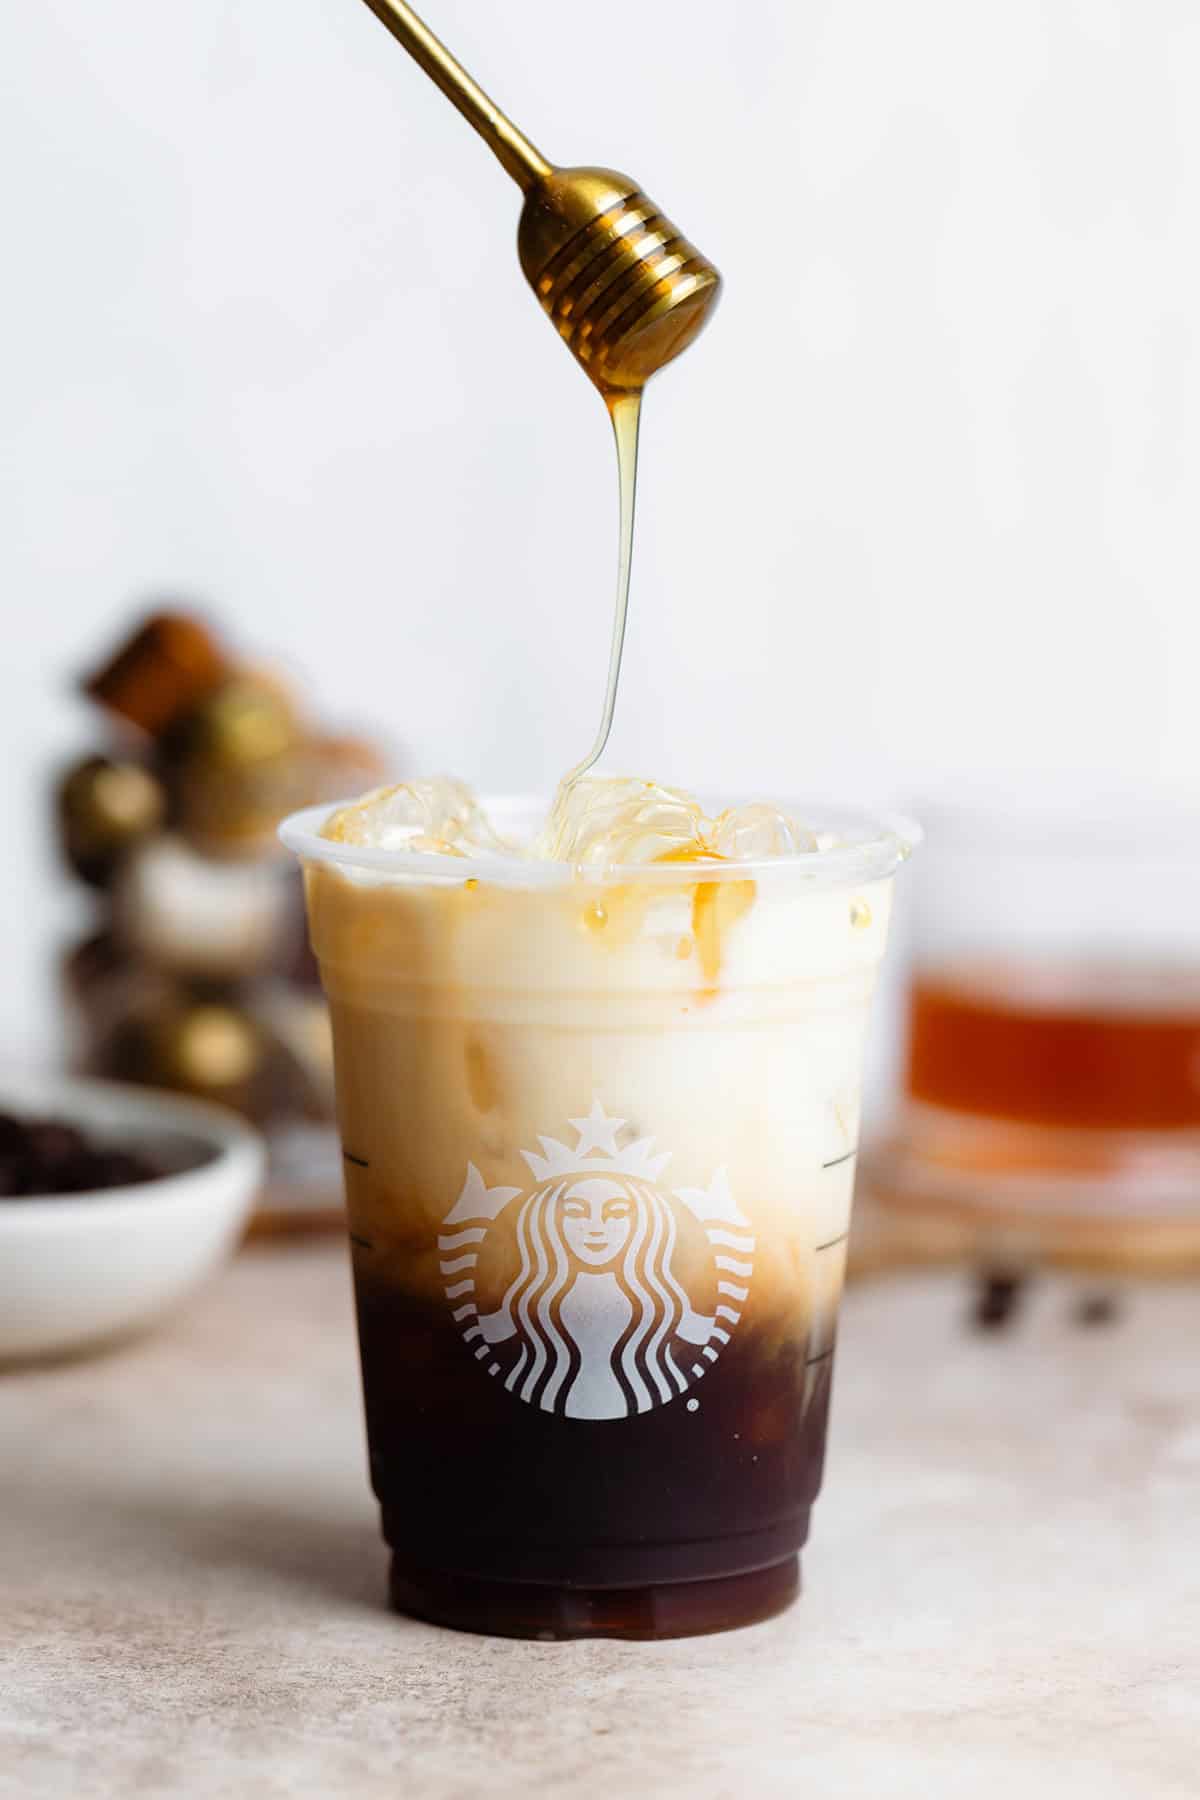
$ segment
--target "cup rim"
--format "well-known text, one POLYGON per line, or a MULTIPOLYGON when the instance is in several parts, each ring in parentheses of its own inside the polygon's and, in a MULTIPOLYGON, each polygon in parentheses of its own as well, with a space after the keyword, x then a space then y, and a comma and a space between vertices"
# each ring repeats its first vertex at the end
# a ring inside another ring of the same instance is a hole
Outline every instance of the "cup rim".
MULTIPOLYGON (((284 819, 277 832, 282 844, 304 863, 320 864, 427 885, 461 885, 469 880, 510 888, 543 890, 580 885, 608 886, 642 884, 658 887, 694 887, 698 882, 753 881, 812 887, 852 886, 890 876, 923 840, 922 827, 906 815, 848 805, 812 805, 790 800, 775 801, 816 831, 831 831, 843 839, 830 847, 789 856, 720 863, 649 863, 580 867, 566 862, 532 861, 485 852, 467 856, 437 856, 427 852, 345 844, 321 837, 321 827, 346 801, 309 806, 284 819)), ((545 817, 546 800, 526 794, 480 797, 490 817, 501 829, 545 817)), ((747 802, 747 796, 701 795, 710 811, 747 802)))

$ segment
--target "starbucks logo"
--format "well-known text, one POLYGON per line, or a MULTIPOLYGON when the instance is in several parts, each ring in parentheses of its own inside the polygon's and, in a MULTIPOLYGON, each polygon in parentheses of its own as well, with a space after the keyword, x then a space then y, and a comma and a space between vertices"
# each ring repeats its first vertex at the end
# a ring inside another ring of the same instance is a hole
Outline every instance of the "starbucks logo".
POLYGON ((659 1182, 670 1154, 655 1154, 652 1137, 620 1145, 626 1121, 610 1117, 596 1099, 588 1117, 570 1119, 578 1140, 573 1149, 553 1138, 541 1137, 542 1153, 522 1152, 534 1179, 532 1188, 489 1187, 474 1163, 438 1237, 446 1299, 475 1358, 516 1397, 547 1412, 589 1420, 629 1417, 675 1400, 714 1366, 739 1322, 753 1273, 754 1237, 721 1168, 706 1188, 667 1189, 659 1182), (480 1312, 475 1279, 482 1256, 504 1257, 511 1272, 498 1309, 480 1312), (711 1269, 703 1298, 710 1310, 698 1310, 680 1275, 683 1265, 695 1273, 698 1246, 711 1269))

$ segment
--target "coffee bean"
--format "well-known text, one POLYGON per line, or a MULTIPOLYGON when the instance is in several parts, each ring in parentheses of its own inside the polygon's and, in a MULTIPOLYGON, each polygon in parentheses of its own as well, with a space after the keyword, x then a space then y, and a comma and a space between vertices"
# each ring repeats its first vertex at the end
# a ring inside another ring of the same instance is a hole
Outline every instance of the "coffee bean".
POLYGON ((24 1119, 0 1113, 0 1200, 31 1196, 48 1197, 111 1189, 154 1180, 164 1172, 138 1147, 91 1142, 80 1130, 58 1119, 24 1119))
POLYGON ((1096 1327, 1114 1323, 1119 1316, 1120 1308, 1117 1294, 1111 1290, 1093 1290, 1080 1297, 1074 1311, 1075 1322, 1086 1327, 1096 1327))
POLYGON ((1025 1277, 1015 1271, 998 1269, 980 1272, 973 1322, 977 1328, 985 1330, 998 1330, 1008 1325, 1019 1307, 1026 1283, 1025 1277))

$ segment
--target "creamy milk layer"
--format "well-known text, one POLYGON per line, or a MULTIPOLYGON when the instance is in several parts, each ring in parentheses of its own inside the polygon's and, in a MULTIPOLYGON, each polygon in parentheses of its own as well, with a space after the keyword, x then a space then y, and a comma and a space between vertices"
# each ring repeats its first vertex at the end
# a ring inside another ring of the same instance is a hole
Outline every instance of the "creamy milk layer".
POLYGON ((605 1206, 620 1218, 654 1211, 675 1219, 672 1271, 699 1314, 736 1311, 738 1330, 824 1342, 840 1290, 858 1128, 861 1063, 869 1000, 888 925, 890 877, 847 888, 800 879, 825 844, 776 807, 744 807, 709 818, 691 797, 645 783, 580 783, 530 845, 507 845, 465 788, 445 782, 384 791, 336 814, 325 830, 334 845, 428 851, 432 879, 335 864, 307 862, 310 929, 332 1010, 352 1231, 371 1248, 359 1278, 393 1283, 416 1298, 465 1307, 468 1327, 501 1313, 520 1271, 526 1201, 559 1208, 564 1244, 579 1213, 603 1242, 605 1206), (574 878, 540 888, 488 880, 488 855, 574 862, 574 878), (794 868, 797 879, 738 877, 736 862, 767 857, 794 868), (752 1277, 720 1271, 721 1232, 752 1277), (447 1243, 465 1257, 459 1281, 446 1277, 447 1243), (462 881, 443 879, 451 858, 473 856, 462 881))

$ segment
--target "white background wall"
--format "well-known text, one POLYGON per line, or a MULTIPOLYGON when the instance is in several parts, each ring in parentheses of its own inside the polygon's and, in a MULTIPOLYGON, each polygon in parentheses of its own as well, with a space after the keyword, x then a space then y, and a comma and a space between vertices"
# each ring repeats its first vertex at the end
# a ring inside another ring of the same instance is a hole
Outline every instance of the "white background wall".
MULTIPOLYGON (((1192 787, 1197 769, 1200 218, 1200 12, 1190 0, 739 0, 610 0, 596 9, 549 0, 428 0, 429 18, 549 155, 623 166, 725 270, 728 295, 711 333, 650 392, 633 621, 612 765, 688 780, 889 797, 981 772, 1192 787)), ((10 849, 0 915, 10 952, 0 1015, 0 1051, 44 1054, 54 1037, 48 958, 75 908, 44 841, 44 783, 54 763, 94 734, 69 685, 149 595, 196 595, 228 619, 247 650, 285 652, 335 717, 389 729, 412 766, 510 785, 548 779, 584 747, 600 697, 613 575, 615 488, 604 414, 523 288, 513 249, 518 192, 357 0, 263 0, 178 8, 155 0, 39 0, 0 21, 2 218, 3 644, 0 817, 10 849)))

